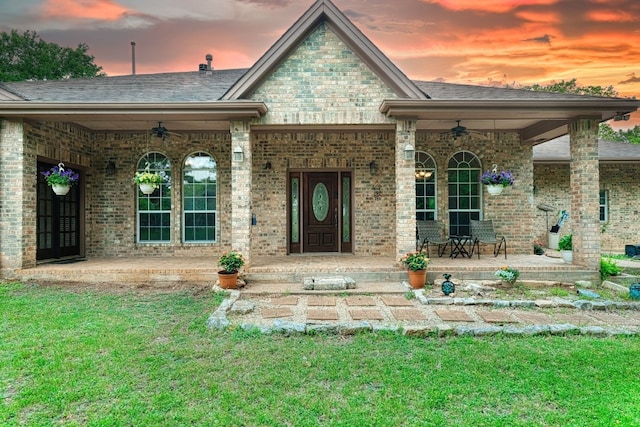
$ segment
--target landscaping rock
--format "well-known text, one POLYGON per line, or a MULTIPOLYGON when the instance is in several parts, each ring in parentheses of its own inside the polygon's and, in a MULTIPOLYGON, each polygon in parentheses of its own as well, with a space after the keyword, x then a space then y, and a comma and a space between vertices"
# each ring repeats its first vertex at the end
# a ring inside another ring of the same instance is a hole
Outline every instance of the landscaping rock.
POLYGON ((249 301, 239 300, 234 303, 231 307, 229 311, 232 314, 247 314, 253 312, 255 308, 255 304, 249 301))
POLYGON ((305 290, 343 290, 356 288, 356 281, 350 277, 344 276, 335 276, 333 277, 308 277, 304 278, 303 286, 305 290))

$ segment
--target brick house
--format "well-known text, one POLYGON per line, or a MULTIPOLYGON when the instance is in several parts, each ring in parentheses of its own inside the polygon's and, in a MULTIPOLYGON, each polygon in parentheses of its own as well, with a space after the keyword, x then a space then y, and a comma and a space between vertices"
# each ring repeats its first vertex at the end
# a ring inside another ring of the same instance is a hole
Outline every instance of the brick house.
POLYGON ((415 219, 442 219, 452 234, 468 234, 469 219, 491 218, 509 240, 509 253, 530 253, 532 239, 539 238, 541 213, 535 206, 547 197, 538 192, 563 192, 562 207, 573 213, 569 222, 574 235, 574 261, 595 272, 600 264, 601 234, 599 211, 600 170, 609 168, 598 163, 597 123, 638 109, 638 100, 590 97, 410 80, 328 0, 317 0, 250 69, 214 70, 208 62, 196 72, 138 75, 59 81, 0 83, 0 201, 0 261, 2 277, 51 259, 78 256, 94 257, 213 256, 233 247, 248 257, 305 253, 344 253, 398 256, 415 247, 415 219), (534 160, 534 146, 567 134, 571 161, 558 171, 534 160), (39 173, 60 162, 80 173, 81 181, 66 197, 54 196, 39 173), (480 174, 494 165, 513 172, 517 182, 500 196, 489 196, 479 182, 480 174), (132 176, 147 165, 171 178, 149 197, 132 184, 132 176), (430 173, 430 179, 416 179, 416 170, 430 173), (551 182, 539 177, 540 173, 555 177, 551 182))

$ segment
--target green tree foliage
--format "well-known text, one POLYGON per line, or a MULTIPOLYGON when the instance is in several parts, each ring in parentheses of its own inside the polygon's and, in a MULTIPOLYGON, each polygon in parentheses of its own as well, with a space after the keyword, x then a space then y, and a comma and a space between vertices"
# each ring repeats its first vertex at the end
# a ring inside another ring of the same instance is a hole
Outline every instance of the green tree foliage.
POLYGON ((507 87, 526 90, 547 92, 560 93, 569 93, 581 95, 608 97, 617 97, 619 92, 612 86, 585 86, 578 83, 576 78, 567 81, 563 80, 558 82, 554 82, 544 85, 539 84, 525 85, 514 84, 507 87))
POLYGON ((636 144, 640 144, 640 126, 637 125, 630 129, 622 129, 616 130, 611 127, 608 123, 601 123, 599 127, 598 138, 611 141, 627 142, 636 144))
POLYGON ((51 80, 71 78, 94 77, 104 76, 102 68, 94 63, 94 57, 87 54, 88 48, 87 44, 80 44, 74 49, 60 46, 54 43, 49 43, 41 39, 37 32, 28 30, 21 34, 14 30, 9 33, 5 32, 0 33, 0 81, 51 80))

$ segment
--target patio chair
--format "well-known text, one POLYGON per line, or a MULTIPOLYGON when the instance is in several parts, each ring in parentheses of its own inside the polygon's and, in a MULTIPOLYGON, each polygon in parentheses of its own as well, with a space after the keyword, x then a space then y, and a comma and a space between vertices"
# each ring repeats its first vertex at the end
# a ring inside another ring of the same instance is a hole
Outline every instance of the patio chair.
POLYGON ((494 257, 497 257, 504 244, 504 255, 507 260, 507 243, 504 236, 498 236, 494 229, 493 220, 487 220, 481 221, 473 220, 470 221, 472 240, 473 244, 471 254, 471 256, 476 249, 478 254, 478 258, 480 258, 480 244, 493 245, 493 253, 494 257))
POLYGON ((429 258, 429 245, 436 245, 438 256, 442 257, 447 246, 450 242, 449 239, 441 234, 440 222, 433 220, 419 220, 416 222, 417 226, 417 242, 416 249, 420 251, 426 246, 427 251, 427 255, 429 258))

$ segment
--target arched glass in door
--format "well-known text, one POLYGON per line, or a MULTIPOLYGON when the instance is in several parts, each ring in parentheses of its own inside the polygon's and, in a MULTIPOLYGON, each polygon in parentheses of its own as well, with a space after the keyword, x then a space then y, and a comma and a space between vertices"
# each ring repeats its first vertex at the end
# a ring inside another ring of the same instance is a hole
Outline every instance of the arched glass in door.
POLYGON ((185 159, 183 173, 183 242, 216 242, 217 204, 217 165, 215 160, 209 153, 199 152, 190 155, 185 159))
POLYGON ((434 160, 427 152, 417 151, 415 154, 415 178, 416 200, 416 220, 435 220, 437 211, 436 184, 436 165, 434 160))
POLYGON ((169 242, 171 239, 171 167, 170 162, 166 156, 158 152, 148 152, 139 161, 137 167, 137 172, 144 172, 146 169, 152 173, 158 173, 164 177, 164 182, 157 187, 151 194, 145 195, 136 185, 137 197, 137 242, 142 243, 169 242))
POLYGON ((482 173, 480 161, 475 154, 466 151, 462 151, 453 155, 449 161, 448 166, 448 202, 450 235, 470 235, 470 220, 479 220, 481 215, 481 199, 482 191, 480 178, 482 173))

